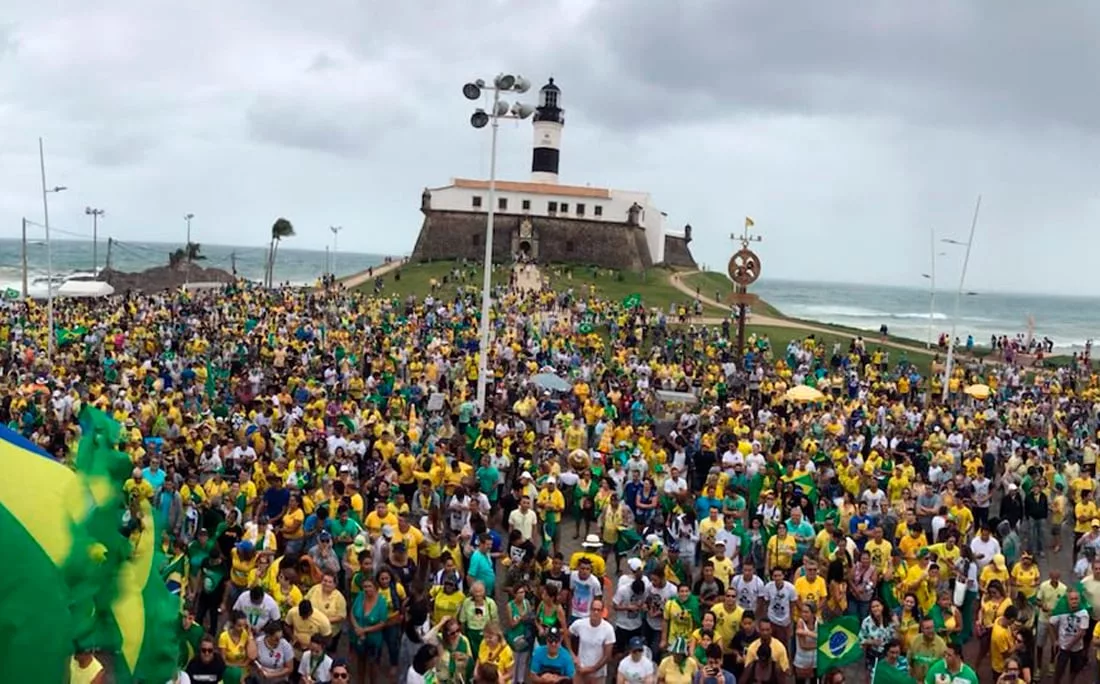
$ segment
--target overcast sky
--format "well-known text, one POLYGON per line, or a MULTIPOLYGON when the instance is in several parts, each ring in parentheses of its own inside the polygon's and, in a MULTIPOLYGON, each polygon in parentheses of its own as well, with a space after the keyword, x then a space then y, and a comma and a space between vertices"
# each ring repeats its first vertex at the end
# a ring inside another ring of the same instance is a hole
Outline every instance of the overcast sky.
MULTIPOLYGON (((342 224, 341 250, 406 254, 418 235, 420 189, 461 177, 487 177, 489 131, 469 128, 470 105, 459 92, 464 81, 505 71, 521 72, 539 86, 552 74, 562 89, 566 116, 561 165, 561 182, 650 191, 675 228, 692 223, 696 259, 721 270, 745 215, 753 216, 765 242, 759 246, 765 276, 921 286, 930 261, 929 231, 964 240, 978 193, 983 199, 967 288, 1100 294, 1092 263, 1100 249, 1096 185, 1100 174, 1100 3, 1088 0, 923 1, 559 0, 468 0, 387 2, 252 0, 175 2, 118 0, 108 2, 7 0, 0 23, 0 236, 17 237, 21 215, 42 220, 36 137, 46 138, 48 184, 70 187, 51 199, 51 222, 62 229, 91 231, 82 209, 89 204, 107 209, 103 231, 123 240, 184 241, 183 213, 194 212, 193 239, 204 243, 262 245, 276 216, 289 217, 300 234, 286 247, 324 249, 331 224, 342 224)), ((500 127, 500 178, 527 180, 532 132, 526 122, 500 127)), ((947 246, 938 274, 952 288, 962 262, 962 250, 947 246)))

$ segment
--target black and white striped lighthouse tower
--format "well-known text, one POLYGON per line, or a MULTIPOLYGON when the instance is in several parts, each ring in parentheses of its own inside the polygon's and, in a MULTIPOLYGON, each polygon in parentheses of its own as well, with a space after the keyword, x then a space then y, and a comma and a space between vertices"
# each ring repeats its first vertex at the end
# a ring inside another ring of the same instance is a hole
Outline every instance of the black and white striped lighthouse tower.
POLYGON ((547 84, 540 89, 539 103, 533 117, 534 138, 532 164, 532 182, 557 183, 558 179, 561 135, 564 123, 564 112, 561 106, 561 90, 554 82, 554 78, 550 78, 547 84))

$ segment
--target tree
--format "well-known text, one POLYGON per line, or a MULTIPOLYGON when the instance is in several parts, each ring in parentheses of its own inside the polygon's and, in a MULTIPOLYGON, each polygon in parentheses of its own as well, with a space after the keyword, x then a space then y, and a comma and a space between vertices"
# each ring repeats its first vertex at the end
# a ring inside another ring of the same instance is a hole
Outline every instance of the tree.
POLYGON ((274 279, 274 267, 278 246, 282 239, 294 236, 295 232, 293 226, 290 221, 284 218, 280 217, 274 223, 271 228, 271 236, 266 273, 266 280, 265 285, 272 288, 274 279))
POLYGON ((186 258, 190 261, 198 261, 205 260, 206 256, 201 254, 201 244, 197 243, 189 242, 186 248, 186 258))
POLYGON ((178 248, 169 254, 169 267, 176 268, 185 263, 189 266, 192 262, 197 261, 205 260, 206 256, 201 254, 201 245, 198 243, 189 242, 185 248, 178 248))

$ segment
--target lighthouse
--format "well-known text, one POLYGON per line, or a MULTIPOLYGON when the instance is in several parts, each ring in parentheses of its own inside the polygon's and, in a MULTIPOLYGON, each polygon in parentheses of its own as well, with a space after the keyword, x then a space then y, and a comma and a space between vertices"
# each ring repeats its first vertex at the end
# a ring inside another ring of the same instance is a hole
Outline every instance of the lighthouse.
POLYGON ((533 117, 533 126, 534 134, 532 164, 532 181, 538 183, 547 183, 556 184, 558 180, 561 135, 564 123, 564 112, 561 106, 561 90, 554 82, 554 78, 550 78, 547 84, 540 89, 539 103, 533 117))

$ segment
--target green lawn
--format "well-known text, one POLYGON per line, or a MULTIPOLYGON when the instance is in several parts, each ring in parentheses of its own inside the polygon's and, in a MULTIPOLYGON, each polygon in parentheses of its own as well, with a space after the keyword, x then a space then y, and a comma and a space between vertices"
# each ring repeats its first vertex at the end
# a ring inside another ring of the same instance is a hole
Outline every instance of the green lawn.
MULTIPOLYGON (((693 299, 671 285, 668 279, 671 271, 660 268, 649 269, 645 274, 581 266, 548 265, 540 267, 543 275, 549 277, 552 289, 559 292, 571 289, 578 294, 587 294, 591 286, 600 298, 619 302, 631 294, 640 294, 644 305, 668 312, 671 304, 690 304, 693 299)), ((384 276, 384 294, 404 297, 411 294, 422 298, 430 292, 432 279, 441 283, 436 296, 453 297, 460 288, 472 288, 480 293, 483 272, 480 264, 470 263, 463 268, 454 260, 425 263, 409 263, 384 276), (456 266, 459 271, 457 280, 452 273, 456 266)), ((494 266, 494 283, 507 282, 509 267, 498 264, 494 266)), ((729 312, 710 306, 703 306, 703 316, 724 316, 729 312)), ((371 292, 374 284, 369 282, 359 287, 361 291, 371 292)))
MULTIPOLYGON (((746 340, 751 334, 767 335, 776 358, 783 354, 792 339, 803 339, 811 334, 819 341, 823 341, 830 353, 834 343, 839 342, 845 351, 854 336, 843 331, 828 334, 796 328, 748 325, 746 329, 746 340)), ((927 375, 934 355, 923 353, 918 353, 887 346, 881 346, 876 343, 877 338, 869 338, 865 334, 864 338, 867 349, 872 352, 879 347, 890 352, 891 368, 896 364, 903 354, 912 363, 917 366, 921 373, 927 375)))
MULTIPOLYGON (((682 283, 698 291, 703 296, 725 302, 728 296, 734 292, 734 284, 725 273, 713 271, 690 274, 682 277, 682 283)), ((773 317, 784 317, 781 312, 766 302, 762 300, 752 309, 758 314, 773 317)))

